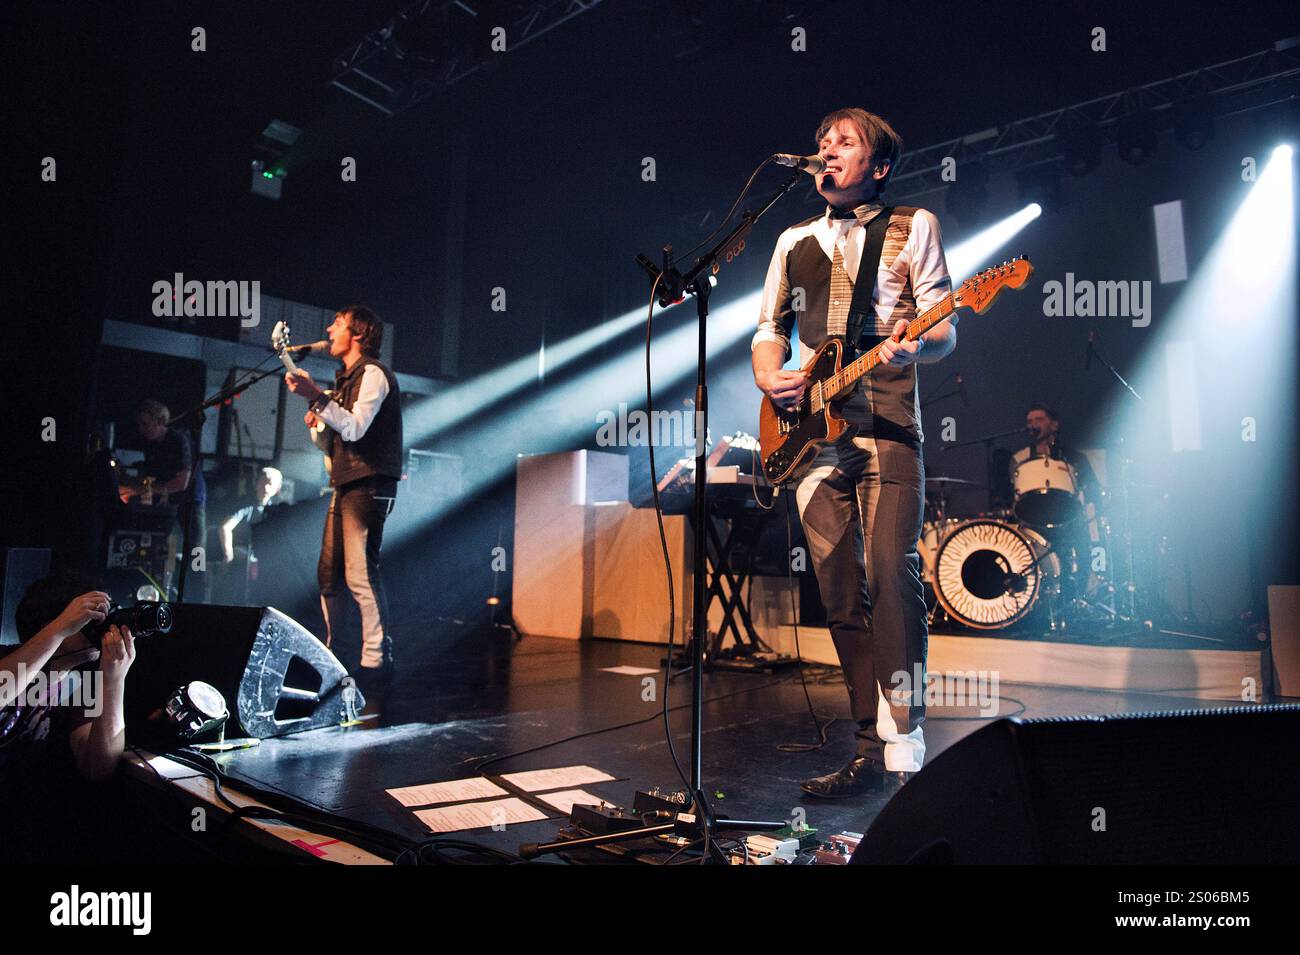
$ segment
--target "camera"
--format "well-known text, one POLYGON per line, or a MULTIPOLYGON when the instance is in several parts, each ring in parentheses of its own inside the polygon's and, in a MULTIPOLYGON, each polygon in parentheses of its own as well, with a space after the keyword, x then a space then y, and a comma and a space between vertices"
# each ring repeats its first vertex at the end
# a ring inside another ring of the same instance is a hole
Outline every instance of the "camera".
POLYGON ((86 627, 83 632, 89 641, 98 648, 101 644, 103 637, 111 626, 127 627, 136 639, 160 633, 169 633, 172 627, 173 613, 169 603, 158 601, 144 601, 129 607, 114 605, 109 609, 103 621, 86 627))

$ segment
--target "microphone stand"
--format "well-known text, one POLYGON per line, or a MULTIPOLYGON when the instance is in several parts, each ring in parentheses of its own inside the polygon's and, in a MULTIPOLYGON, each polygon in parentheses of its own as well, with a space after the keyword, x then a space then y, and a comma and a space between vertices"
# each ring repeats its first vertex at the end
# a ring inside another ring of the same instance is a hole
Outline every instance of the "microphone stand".
MULTIPOLYGON (((692 684, 692 720, 690 785, 692 801, 691 811, 678 814, 678 820, 703 838, 707 860, 727 865, 726 855, 717 847, 713 834, 718 829, 781 829, 786 823, 716 819, 703 792, 702 774, 703 682, 704 647, 708 641, 706 580, 707 454, 708 399, 707 394, 707 325, 710 276, 720 270, 720 259, 729 262, 744 249, 744 239, 758 219, 800 181, 803 171, 796 171, 756 210, 745 210, 736 226, 710 250, 697 258, 685 276, 674 266, 671 245, 664 247, 662 269, 642 254, 636 260, 658 286, 657 300, 662 308, 682 300, 689 293, 696 298, 698 325, 698 349, 695 400, 695 484, 692 510, 693 536, 693 620, 691 654, 692 684)), ((673 826, 660 824, 607 836, 520 847, 527 859, 546 852, 561 851, 579 844, 588 846, 652 836, 672 830, 673 826)))
POLYGON ((1134 398, 1140 401, 1144 400, 1102 354, 1094 343, 1094 333, 1090 332, 1088 343, 1088 356, 1096 358, 1134 398))
POLYGON ((1004 438, 1017 435, 1023 436, 1026 432, 1024 428, 1017 428, 960 442, 946 444, 940 449, 940 453, 977 444, 983 444, 989 497, 989 510, 993 511, 993 498, 997 485, 997 477, 994 472, 992 450, 994 443, 1004 438))

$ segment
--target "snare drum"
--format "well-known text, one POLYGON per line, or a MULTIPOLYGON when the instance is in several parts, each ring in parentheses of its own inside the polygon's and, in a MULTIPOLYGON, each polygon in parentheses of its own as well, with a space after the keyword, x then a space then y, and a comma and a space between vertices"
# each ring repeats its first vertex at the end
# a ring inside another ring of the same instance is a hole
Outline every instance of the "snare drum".
POLYGON ((1032 527, 1047 528, 1063 527, 1079 519, 1083 513, 1083 501, 1075 469, 1065 460, 1042 457, 1032 457, 1018 464, 1013 474, 1014 497, 1014 511, 1019 521, 1032 527))

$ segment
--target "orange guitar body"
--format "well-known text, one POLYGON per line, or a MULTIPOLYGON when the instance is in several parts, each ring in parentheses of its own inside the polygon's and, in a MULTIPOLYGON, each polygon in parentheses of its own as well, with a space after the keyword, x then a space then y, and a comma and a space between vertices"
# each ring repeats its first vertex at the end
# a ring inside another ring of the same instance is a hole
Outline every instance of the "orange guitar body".
POLYGON ((850 426, 838 412, 839 402, 817 402, 820 384, 841 369, 843 361, 843 341, 833 337, 821 346, 802 370, 809 379, 798 408, 787 411, 780 408, 766 395, 760 403, 760 438, 765 476, 772 484, 781 485, 794 482, 810 469, 821 448, 838 440, 850 426))

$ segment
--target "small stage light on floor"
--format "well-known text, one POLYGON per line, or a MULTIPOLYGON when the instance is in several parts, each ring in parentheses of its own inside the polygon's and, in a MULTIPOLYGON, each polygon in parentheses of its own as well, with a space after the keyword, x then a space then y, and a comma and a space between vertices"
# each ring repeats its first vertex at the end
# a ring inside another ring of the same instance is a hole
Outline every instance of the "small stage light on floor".
POLYGON ((224 728, 229 718, 229 711, 224 697, 214 686, 202 681, 193 681, 175 690, 164 707, 164 717, 177 736, 188 743, 213 733, 218 733, 218 739, 211 743, 194 743, 194 748, 207 751, 222 751, 259 745, 257 739, 226 740, 224 728))

